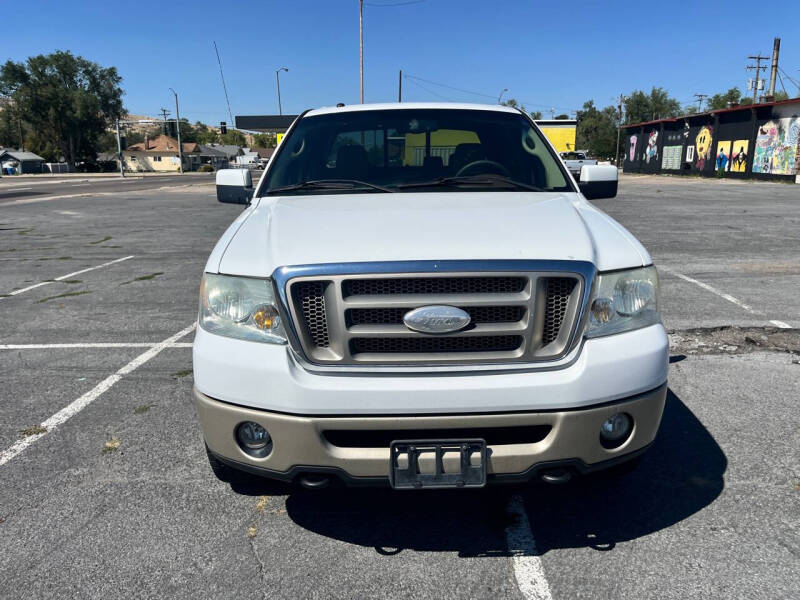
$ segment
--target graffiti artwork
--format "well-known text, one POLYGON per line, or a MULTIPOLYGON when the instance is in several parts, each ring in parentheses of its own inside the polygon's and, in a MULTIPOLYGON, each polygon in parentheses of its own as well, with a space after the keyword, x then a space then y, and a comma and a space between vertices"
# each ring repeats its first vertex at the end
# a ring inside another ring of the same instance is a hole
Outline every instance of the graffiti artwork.
POLYGON ((662 154, 662 161, 661 168, 667 170, 679 170, 681 161, 682 145, 673 145, 671 146, 664 146, 662 154))
POLYGON ((651 159, 658 160, 658 146, 657 148, 658 132, 656 131, 651 131, 648 138, 648 142, 644 155, 646 163, 650 163, 651 159))
POLYGON ((724 172, 730 169, 731 141, 719 141, 717 145, 716 164, 716 170, 719 172, 724 172))
POLYGON ((791 117, 768 121, 759 127, 758 133, 755 143, 753 166, 752 172, 778 175, 790 175, 794 173, 798 141, 800 134, 800 117, 791 117))
POLYGON ((713 135, 713 129, 709 126, 703 126, 696 137, 695 143, 696 151, 696 166, 698 170, 704 170, 705 166, 705 162, 711 158, 711 150, 713 135))
POLYGON ((637 135, 631 135, 629 139, 629 159, 632 163, 635 159, 636 155, 637 135))
POLYGON ((730 159, 730 171, 732 172, 745 173, 747 161, 748 156, 749 140, 734 140, 731 151, 732 155, 730 159))

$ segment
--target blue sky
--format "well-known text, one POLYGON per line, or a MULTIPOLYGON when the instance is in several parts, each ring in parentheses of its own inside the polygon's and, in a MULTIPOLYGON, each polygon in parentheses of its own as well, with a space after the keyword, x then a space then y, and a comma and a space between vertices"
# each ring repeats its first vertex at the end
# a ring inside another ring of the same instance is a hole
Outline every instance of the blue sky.
MULTIPOLYGON (((663 85, 678 100, 688 103, 696 92, 712 94, 736 85, 744 89, 748 75, 744 68, 749 54, 771 55, 773 36, 782 37, 781 66, 796 79, 800 79, 800 2, 765 4, 762 16, 752 1, 733 0, 717 6, 696 2, 539 2, 516 0, 365 0, 365 85, 367 102, 396 100, 398 72, 485 95, 470 94, 405 77, 403 84, 404 100, 492 102, 502 90, 549 117, 551 106, 557 113, 574 111, 590 98, 603 107, 621 93, 663 85)), ((118 69, 124 79, 125 105, 132 113, 157 115, 160 107, 175 109, 170 85, 180 93, 181 116, 210 123, 229 121, 212 41, 219 46, 233 114, 277 114, 275 69, 286 65, 291 71, 280 74, 284 113, 297 113, 306 108, 358 101, 358 0, 302 0, 231 2, 96 2, 39 2, 30 0, 7 6, 0 17, 0 60, 23 60, 29 55, 63 49, 118 69)), ((797 95, 797 88, 784 79, 789 95, 797 95)))

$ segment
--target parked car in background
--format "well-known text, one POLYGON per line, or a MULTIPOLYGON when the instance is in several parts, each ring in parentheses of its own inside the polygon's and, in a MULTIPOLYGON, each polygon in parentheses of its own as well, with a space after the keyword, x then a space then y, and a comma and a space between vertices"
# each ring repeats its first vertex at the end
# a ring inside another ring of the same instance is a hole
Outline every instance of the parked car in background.
POLYGON ((567 168, 574 176, 579 177, 582 166, 595 165, 599 164, 597 160, 588 158, 584 152, 562 152, 560 155, 567 168))
POLYGON ((637 458, 655 441, 667 393, 668 340, 658 312, 658 277, 649 254, 629 232, 587 200, 616 196, 618 172, 614 166, 584 165, 576 184, 536 124, 524 112, 505 106, 405 103, 323 108, 303 113, 289 130, 256 187, 248 169, 221 170, 216 174, 218 200, 247 206, 219 240, 206 265, 200 288, 199 325, 193 347, 194 397, 212 470, 225 481, 241 470, 317 488, 337 479, 350 484, 384 484, 399 489, 483 487, 487 482, 564 481, 580 473, 606 469, 637 458))

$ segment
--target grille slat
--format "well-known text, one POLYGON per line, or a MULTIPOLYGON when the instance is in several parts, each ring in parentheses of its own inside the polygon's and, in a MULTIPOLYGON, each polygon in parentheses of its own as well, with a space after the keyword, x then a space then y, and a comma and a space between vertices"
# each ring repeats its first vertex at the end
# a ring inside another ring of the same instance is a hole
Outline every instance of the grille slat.
POLYGON ((387 278, 365 279, 350 279, 343 282, 342 291, 344 297, 364 295, 399 295, 422 294, 509 294, 522 292, 525 288, 527 282, 526 278, 520 277, 421 277, 417 278, 387 278))
POLYGON ((566 313, 570 297, 576 285, 576 280, 569 278, 548 278, 546 284, 546 300, 544 326, 542 339, 543 345, 549 344, 557 339, 566 313))
MULTIPOLYGON (((371 308, 369 309, 351 309, 347 311, 348 321, 352 325, 375 324, 402 324, 404 315, 413 308, 371 308)), ((517 322, 521 320, 525 313, 525 306, 503 306, 469 307, 460 307, 471 315, 471 323, 480 323, 517 322)))
POLYGON ((292 289, 295 301, 299 305, 309 334, 315 345, 320 348, 326 348, 330 346, 330 341, 327 322, 326 303, 324 294, 326 283, 317 281, 297 283, 292 289))
POLYGON ((429 336, 416 338, 396 337, 374 338, 353 338, 351 342, 352 354, 367 353, 388 354, 401 353, 477 352, 507 352, 519 349, 524 339, 520 336, 478 336, 462 337, 429 336))

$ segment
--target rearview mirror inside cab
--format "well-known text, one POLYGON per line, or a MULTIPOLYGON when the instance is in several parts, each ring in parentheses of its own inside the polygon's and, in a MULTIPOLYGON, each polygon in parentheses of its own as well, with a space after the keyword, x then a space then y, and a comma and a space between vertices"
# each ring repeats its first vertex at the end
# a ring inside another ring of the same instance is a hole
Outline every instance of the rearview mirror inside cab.
POLYGON ((581 167, 579 182, 579 187, 585 198, 589 200, 605 198, 612 198, 617 195, 618 183, 618 171, 616 166, 610 165, 585 165, 581 167))
POLYGON ((252 177, 249 169, 222 169, 217 171, 216 176, 216 186, 217 198, 219 202, 226 203, 241 204, 245 205, 249 204, 253 194, 253 188, 252 177))

